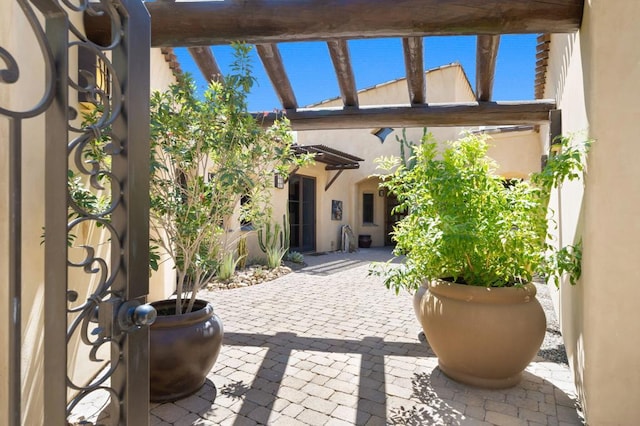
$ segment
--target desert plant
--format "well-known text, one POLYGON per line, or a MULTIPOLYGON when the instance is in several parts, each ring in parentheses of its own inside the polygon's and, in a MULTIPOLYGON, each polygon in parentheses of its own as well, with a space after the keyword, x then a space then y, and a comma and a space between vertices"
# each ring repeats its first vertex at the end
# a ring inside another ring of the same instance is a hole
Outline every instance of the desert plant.
POLYGON ((228 242, 226 224, 243 195, 249 194, 252 202, 245 210, 258 217, 262 214, 269 215, 268 200, 274 169, 284 174, 298 162, 290 148, 292 141, 290 128, 286 119, 279 120, 271 127, 264 129, 247 110, 246 97, 254 81, 248 56, 250 48, 236 43, 234 47, 236 56, 232 68, 233 72, 220 81, 211 83, 199 99, 193 81, 187 76, 164 92, 155 92, 151 99, 151 180, 150 184, 151 212, 150 226, 153 243, 160 247, 164 258, 172 258, 177 272, 176 299, 176 313, 190 312, 196 299, 197 291, 214 276, 228 246, 233 246, 233 240, 228 242), (192 292, 188 299, 184 296, 187 290, 192 292))
MULTIPOLYGON (((414 166, 416 161, 415 154, 415 150, 418 145, 414 142, 408 139, 406 133, 406 128, 402 128, 402 138, 397 135, 395 137, 400 146, 400 158, 402 163, 405 168, 410 169, 414 166)), ((421 139, 421 143, 425 142, 432 138, 432 134, 428 132, 426 128, 423 128, 423 134, 421 139)))
POLYGON ((437 158, 436 142, 427 141, 415 149, 414 166, 408 169, 399 158, 384 158, 379 160, 380 167, 390 173, 378 175, 384 187, 397 196, 400 203, 396 209, 407 212, 407 216, 396 225, 392 238, 397 242, 394 253, 406 256, 404 264, 398 268, 378 264, 372 270, 372 274, 382 274, 385 278, 385 284, 397 292, 402 288, 416 290, 422 281, 445 278, 465 284, 490 287, 511 286, 529 282, 537 272, 556 277, 568 272, 572 283, 579 278, 580 246, 557 249, 548 240, 547 206, 551 190, 565 179, 576 179, 583 167, 583 159, 589 143, 574 147, 564 140, 562 153, 550 158, 543 171, 532 176, 531 182, 518 182, 508 186, 495 172, 495 164, 487 156, 487 136, 468 134, 445 149, 441 159, 437 158))
POLYGON ((238 267, 241 269, 245 269, 249 253, 247 245, 247 239, 246 235, 242 235, 238 241, 238 245, 237 249, 238 253, 238 267))
POLYGON ((287 260, 294 263, 300 264, 304 263, 304 255, 301 253, 296 251, 292 251, 287 254, 287 260))
POLYGON ((288 217, 285 213, 283 216, 283 224, 274 223, 272 228, 272 224, 269 222, 265 223, 264 230, 259 228, 258 235, 258 240, 260 248, 267 255, 267 265, 269 269, 273 269, 281 265, 282 260, 288 251, 290 238, 289 231, 288 217))
POLYGON ((227 251, 222 257, 222 259, 218 266, 217 277, 219 280, 224 281, 229 280, 234 275, 236 268, 242 257, 235 258, 233 251, 227 251))

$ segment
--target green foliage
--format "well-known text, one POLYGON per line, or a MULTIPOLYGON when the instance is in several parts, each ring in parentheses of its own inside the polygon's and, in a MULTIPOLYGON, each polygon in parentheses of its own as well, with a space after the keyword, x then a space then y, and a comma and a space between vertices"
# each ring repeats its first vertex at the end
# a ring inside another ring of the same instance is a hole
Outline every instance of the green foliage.
POLYGON ((581 266, 582 254, 582 240, 576 244, 563 247, 556 251, 549 254, 541 266, 539 271, 542 275, 550 277, 558 288, 559 288, 561 276, 565 273, 568 277, 571 285, 575 285, 580 277, 582 272, 581 266))
POLYGON ((283 217, 283 222, 282 226, 277 223, 273 224, 273 231, 272 228, 272 224, 268 222, 264 225, 264 230, 260 229, 258 232, 258 240, 260 248, 267 256, 267 266, 269 269, 273 269, 281 265, 282 260, 289 249, 289 243, 290 239, 288 218, 286 214, 283 217))
POLYGON ((222 260, 218 266, 217 278, 223 281, 229 280, 234 274, 237 266, 242 257, 239 256, 238 258, 234 260, 234 254, 232 251, 228 251, 222 256, 222 260))
POLYGON ((493 287, 520 285, 531 280, 536 272, 558 277, 567 271, 573 284, 579 277, 580 246, 557 250, 547 240, 547 207, 550 191, 565 179, 574 179, 579 176, 588 144, 573 148, 567 140, 563 141, 563 152, 550 159, 544 171, 532 177, 531 182, 518 182, 508 187, 495 172, 495 164, 486 156, 487 150, 486 136, 468 134, 450 145, 441 158, 437 158, 436 143, 428 137, 415 151, 413 167, 409 168, 399 158, 383 158, 379 160, 380 168, 389 173, 379 175, 381 185, 397 196, 399 201, 398 211, 408 211, 407 215, 395 228, 393 237, 397 244, 394 253, 407 256, 403 266, 394 268, 387 264, 377 264, 371 270, 372 274, 385 276, 385 285, 399 293, 400 288, 415 289, 425 280, 444 278, 470 285, 493 287))
POLYGON ((287 254, 287 260, 291 262, 299 264, 303 264, 304 262, 304 255, 301 253, 296 251, 292 251, 287 254))
POLYGON ((236 43, 233 72, 221 82, 212 82, 201 99, 196 96, 194 82, 187 76, 164 93, 154 92, 151 98, 151 179, 150 186, 152 239, 175 263, 178 277, 176 291, 176 312, 183 312, 183 296, 186 281, 191 284, 192 293, 185 311, 191 311, 199 288, 210 280, 217 270, 228 247, 226 224, 243 195, 250 195, 251 202, 245 208, 248 216, 269 216, 269 189, 272 185, 274 170, 287 174, 291 166, 296 165, 298 161, 291 150, 292 138, 288 121, 284 118, 265 130, 247 111, 247 96, 254 82, 249 57, 250 47, 236 43))
POLYGON ((150 270, 155 271, 159 270, 159 266, 161 259, 159 252, 159 247, 156 245, 151 244, 149 248, 149 254, 150 270))
POLYGON ((554 145, 558 147, 559 151, 550 156, 544 169, 539 173, 532 175, 531 179, 534 184, 542 189, 547 194, 554 188, 559 186, 565 180, 571 181, 579 178, 584 169, 584 157, 591 147, 592 141, 588 140, 577 146, 572 146, 570 138, 559 136, 554 141, 554 145))

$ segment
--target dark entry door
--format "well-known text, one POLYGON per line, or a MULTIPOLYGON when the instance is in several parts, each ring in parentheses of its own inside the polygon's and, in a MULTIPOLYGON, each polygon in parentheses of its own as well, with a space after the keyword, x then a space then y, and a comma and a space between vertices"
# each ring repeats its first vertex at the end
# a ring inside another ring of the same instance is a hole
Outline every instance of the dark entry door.
POLYGON ((316 232, 315 228, 316 220, 316 183, 315 178, 298 175, 293 175, 289 181, 289 207, 290 233, 290 251, 307 252, 315 251, 316 243, 316 232))

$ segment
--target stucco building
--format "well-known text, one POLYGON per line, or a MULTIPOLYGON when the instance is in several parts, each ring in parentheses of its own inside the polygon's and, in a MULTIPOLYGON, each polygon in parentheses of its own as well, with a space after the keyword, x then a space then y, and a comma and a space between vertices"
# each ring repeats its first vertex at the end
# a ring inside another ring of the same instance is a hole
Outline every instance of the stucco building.
MULTIPOLYGON (((357 240, 358 235, 370 235, 372 246, 392 245, 390 233, 399 217, 391 212, 396 200, 378 187, 379 179, 373 176, 382 172, 377 167, 376 159, 386 156, 402 156, 400 138, 418 145, 426 129, 443 148, 446 142, 458 139, 463 131, 481 131, 491 134, 491 148, 489 154, 499 165, 498 173, 508 178, 526 178, 531 173, 540 170, 540 160, 543 150, 538 133, 533 126, 487 128, 440 127, 396 129, 390 128, 321 130, 300 131, 295 134, 300 151, 316 153, 316 164, 294 171, 282 190, 273 190, 273 203, 276 219, 288 208, 291 225, 291 249, 302 253, 344 250, 342 227, 348 224, 357 240), (338 216, 334 211, 339 205, 341 212, 338 216)), ((426 98, 429 103, 474 102, 475 95, 461 65, 454 63, 426 71, 426 98)), ((402 78, 359 91, 358 97, 362 105, 401 105, 407 102, 407 80, 402 78)), ((342 101, 338 98, 308 106, 326 108, 339 107, 342 101)), ((410 155, 409 148, 405 146, 405 157, 410 155)))
MULTIPOLYGON (((562 134, 594 139, 585 180, 563 185, 551 201, 559 244, 583 243, 582 278, 574 288, 564 282, 555 296, 569 359, 588 424, 596 425, 636 425, 640 412, 640 331, 639 286, 635 283, 640 245, 640 192, 638 126, 640 119, 640 50, 637 45, 640 38, 640 3, 636 0, 584 0, 580 29, 573 34, 551 34, 541 97, 554 99, 562 114, 562 134)), ((274 218, 280 218, 296 199, 295 184, 314 192, 313 216, 299 223, 301 230, 309 222, 315 224, 308 251, 326 251, 338 249, 341 225, 350 225, 356 234, 370 234, 374 245, 386 244, 388 197, 378 192, 373 159, 381 155, 399 154, 399 145, 395 140, 398 128, 382 142, 372 133, 375 129, 356 131, 307 131, 296 134, 300 146, 322 145, 357 157, 359 168, 346 170, 329 186, 338 171, 327 170, 324 162, 297 171, 283 189, 274 189, 274 218), (332 215, 335 200, 342 202, 340 215, 332 215)), ((45 213, 45 119, 41 116, 23 120, 22 178, 23 193, 21 238, 23 259, 21 308, 22 418, 25 424, 45 424, 43 403, 45 396, 43 368, 45 269, 41 236, 45 213)), ((0 43, 21 66, 18 84, 0 84, 0 107, 24 111, 42 95, 45 70, 36 39, 17 1, 1 1, 0 6, 0 43)), ((540 156, 549 151, 548 128, 544 127, 494 134, 495 149, 491 154, 501 165, 500 172, 507 177, 521 177, 539 168, 540 156)), ((10 264, 15 257, 7 230, 14 219, 9 212, 11 156, 8 141, 11 130, 9 119, 0 117, 0 260, 1 282, 9 282, 10 264)), ((460 67, 452 64, 427 73, 429 102, 474 100, 473 94, 460 67)), ((9 416, 10 351, 11 323, 3 320, 0 327, 0 424, 9 416)), ((398 80, 360 93, 364 103, 393 103, 398 93, 407 93, 404 81, 398 80)), ((151 50, 150 87, 162 89, 175 79, 160 49, 151 50)), ((439 141, 455 138, 461 128, 430 129, 439 141)), ((0 288, 3 313, 15 305, 5 285, 0 288)), ((423 132, 420 128, 407 130, 408 139, 417 140, 423 132)), ((0 68, 4 71, 9 62, 1 53, 0 68)), ((72 353, 67 363, 74 366, 76 355, 72 353)), ((70 55, 69 64, 77 64, 77 57, 70 55)), ((75 374, 84 376, 81 368, 75 374)))

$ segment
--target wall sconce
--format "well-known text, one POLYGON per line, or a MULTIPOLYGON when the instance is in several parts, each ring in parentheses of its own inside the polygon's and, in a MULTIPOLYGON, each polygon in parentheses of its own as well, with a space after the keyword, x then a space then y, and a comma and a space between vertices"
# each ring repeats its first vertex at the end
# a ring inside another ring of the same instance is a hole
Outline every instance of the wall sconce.
POLYGON ((383 189, 379 189, 378 194, 380 197, 384 197, 385 195, 385 190, 383 189))
POLYGON ((274 187, 279 189, 283 189, 284 187, 284 179, 283 175, 279 174, 280 173, 275 173, 274 176, 274 187))
POLYGON ((380 128, 373 131, 372 130, 372 134, 379 138, 382 144, 385 140, 388 135, 392 133, 394 129, 393 128, 383 127, 385 128, 380 128))
POLYGON ((555 138, 550 145, 550 153, 552 156, 561 152, 562 150, 562 140, 559 138, 555 138))

